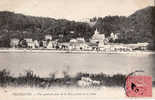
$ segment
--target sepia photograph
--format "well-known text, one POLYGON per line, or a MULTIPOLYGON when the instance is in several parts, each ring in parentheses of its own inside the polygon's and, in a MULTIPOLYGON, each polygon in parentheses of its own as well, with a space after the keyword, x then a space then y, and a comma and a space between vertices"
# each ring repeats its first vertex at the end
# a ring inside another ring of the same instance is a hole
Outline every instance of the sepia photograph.
POLYGON ((30 100, 35 99, 40 100, 44 99, 51 100, 49 99, 60 100, 84 100, 88 99, 92 100, 115 99, 137 99, 141 98, 150 99, 155 98, 155 13, 154 0, 1 0, 0 3, 0 100, 30 100))

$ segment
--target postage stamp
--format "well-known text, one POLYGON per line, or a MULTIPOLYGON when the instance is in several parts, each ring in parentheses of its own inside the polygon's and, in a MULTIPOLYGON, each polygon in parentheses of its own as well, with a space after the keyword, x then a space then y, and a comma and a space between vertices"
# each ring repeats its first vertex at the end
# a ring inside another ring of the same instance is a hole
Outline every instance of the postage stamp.
POLYGON ((129 76, 128 78, 127 76, 125 91, 126 89, 126 95, 129 97, 152 97, 152 77, 150 76, 129 76))

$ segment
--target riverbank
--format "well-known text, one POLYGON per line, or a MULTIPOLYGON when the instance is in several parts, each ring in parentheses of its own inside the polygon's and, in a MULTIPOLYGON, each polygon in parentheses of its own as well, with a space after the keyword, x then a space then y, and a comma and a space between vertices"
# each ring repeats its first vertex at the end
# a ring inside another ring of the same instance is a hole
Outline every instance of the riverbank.
POLYGON ((155 51, 148 51, 150 50, 144 51, 137 50, 131 51, 95 51, 97 50, 91 51, 87 51, 73 50, 63 50, 49 49, 22 49, 24 48, 20 49, 8 48, 0 48, 0 53, 9 53, 10 52, 21 53, 19 52, 24 53, 22 52, 29 53, 73 53, 77 54, 75 53, 80 54, 82 53, 87 54, 94 54, 92 53, 97 54, 155 54, 155 51))

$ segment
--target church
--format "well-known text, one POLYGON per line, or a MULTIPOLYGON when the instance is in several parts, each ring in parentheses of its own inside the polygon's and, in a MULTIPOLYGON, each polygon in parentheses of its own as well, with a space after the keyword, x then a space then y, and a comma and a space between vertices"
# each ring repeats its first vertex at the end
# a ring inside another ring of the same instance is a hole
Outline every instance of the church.
POLYGON ((91 43, 104 43, 105 37, 105 35, 104 34, 100 34, 100 33, 96 27, 96 31, 95 29, 94 34, 90 40, 91 43))

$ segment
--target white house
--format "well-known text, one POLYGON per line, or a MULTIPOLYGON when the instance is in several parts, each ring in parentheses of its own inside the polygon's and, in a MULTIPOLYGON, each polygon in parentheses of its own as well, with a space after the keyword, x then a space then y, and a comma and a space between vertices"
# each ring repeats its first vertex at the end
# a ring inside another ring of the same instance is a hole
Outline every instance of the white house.
POLYGON ((118 39, 118 35, 113 33, 113 31, 110 35, 110 37, 113 41, 114 40, 118 39))
POLYGON ((71 38, 70 43, 76 43, 78 41, 76 39, 72 39, 71 38))
POLYGON ((71 39, 70 42, 70 49, 76 49, 76 45, 77 41, 76 39, 71 39))
POLYGON ((18 47, 19 41, 20 40, 16 38, 12 38, 10 41, 10 46, 14 48, 18 47))
POLYGON ((52 40, 52 35, 47 34, 46 36, 45 34, 45 40, 47 41, 48 40, 52 40))
POLYGON ((75 40, 79 43, 85 43, 85 39, 80 37, 75 40))
POLYGON ((39 42, 37 41, 39 40, 34 40, 34 42, 35 48, 39 48, 40 46, 39 42))
POLYGON ((73 48, 71 49, 80 50, 84 50, 89 47, 88 46, 85 42, 85 39, 80 37, 79 38, 73 39, 70 40, 70 49, 73 48))
POLYGON ((47 41, 44 41, 43 39, 42 44, 45 49, 47 46, 47 41))
POLYGON ((53 49, 53 45, 52 41, 49 41, 47 44, 47 48, 49 49, 53 49))
POLYGON ((99 48, 103 48, 105 45, 105 43, 103 42, 99 42, 98 45, 99 48))
POLYGON ((32 38, 25 38, 24 40, 26 41, 28 48, 35 48, 34 42, 33 42, 32 38))

